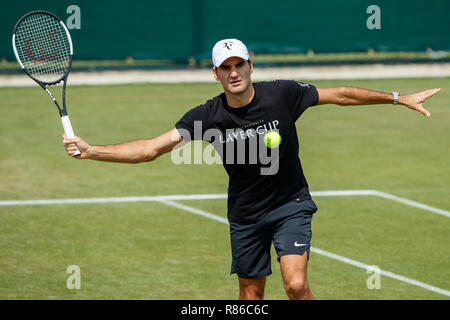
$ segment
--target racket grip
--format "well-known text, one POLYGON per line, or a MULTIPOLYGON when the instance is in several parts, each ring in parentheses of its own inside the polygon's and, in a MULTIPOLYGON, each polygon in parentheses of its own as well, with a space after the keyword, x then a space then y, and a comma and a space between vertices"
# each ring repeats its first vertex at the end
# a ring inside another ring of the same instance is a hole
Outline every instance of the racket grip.
MULTIPOLYGON (((73 130, 70 120, 68 115, 66 115, 61 117, 62 125, 67 138, 72 138, 75 136, 73 130)), ((81 152, 77 149, 72 155, 73 156, 79 155, 80 153, 81 152)))

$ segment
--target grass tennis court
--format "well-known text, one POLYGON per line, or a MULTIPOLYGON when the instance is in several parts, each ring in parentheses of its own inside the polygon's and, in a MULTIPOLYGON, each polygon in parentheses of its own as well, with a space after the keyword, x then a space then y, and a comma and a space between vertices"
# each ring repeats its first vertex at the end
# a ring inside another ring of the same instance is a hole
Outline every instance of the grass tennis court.
MULTIPOLYGON (((0 206, 0 299, 234 299, 238 297, 237 277, 229 275, 231 256, 227 225, 157 202, 14 206, 0 206), (81 270, 81 290, 67 290, 68 265, 78 265, 81 270)), ((319 87, 350 85, 388 92, 397 90, 404 94, 437 87, 443 90, 424 106, 432 113, 428 120, 418 113, 390 105, 353 107, 319 106, 306 111, 297 123, 303 168, 312 191, 374 189, 450 211, 450 78, 442 79, 361 80, 347 81, 313 81, 319 87)), ((202 194, 224 194, 227 188, 227 176, 221 165, 173 165, 169 153, 152 163, 130 165, 73 160, 65 154, 61 141, 62 128, 56 109, 40 88, 0 88, 0 131, 0 200, 16 200, 202 194)), ((377 197, 349 197, 315 197, 319 209, 313 220, 312 246, 446 290, 450 290, 450 242, 448 217, 377 197)), ((108 144, 155 136, 170 129, 186 111, 221 92, 220 84, 167 84, 71 87, 69 76, 68 109, 75 133, 93 144, 108 144)), ((370 290, 365 286, 369 274, 364 270, 311 252, 308 275, 313 294, 319 299, 446 299, 450 297, 399 281, 381 276, 381 290, 370 290)), ((277 262, 273 254, 272 274, 267 281, 265 299, 286 299, 277 262)), ((226 213, 226 199, 177 201, 182 204, 224 217, 226 213)))

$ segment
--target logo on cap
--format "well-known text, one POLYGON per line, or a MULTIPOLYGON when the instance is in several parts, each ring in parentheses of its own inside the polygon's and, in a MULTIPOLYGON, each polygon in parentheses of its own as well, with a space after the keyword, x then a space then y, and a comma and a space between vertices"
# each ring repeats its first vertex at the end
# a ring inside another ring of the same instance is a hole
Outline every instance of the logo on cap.
POLYGON ((233 50, 232 49, 233 42, 231 41, 229 42, 224 42, 223 47, 225 47, 229 50, 233 50))

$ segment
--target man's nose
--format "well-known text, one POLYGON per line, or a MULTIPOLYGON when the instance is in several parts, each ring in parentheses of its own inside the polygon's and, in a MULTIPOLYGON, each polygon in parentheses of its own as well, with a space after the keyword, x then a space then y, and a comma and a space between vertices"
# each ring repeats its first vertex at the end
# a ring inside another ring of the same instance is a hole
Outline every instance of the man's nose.
POLYGON ((235 78, 233 77, 237 77, 239 75, 236 69, 237 68, 232 68, 230 72, 230 77, 235 78))

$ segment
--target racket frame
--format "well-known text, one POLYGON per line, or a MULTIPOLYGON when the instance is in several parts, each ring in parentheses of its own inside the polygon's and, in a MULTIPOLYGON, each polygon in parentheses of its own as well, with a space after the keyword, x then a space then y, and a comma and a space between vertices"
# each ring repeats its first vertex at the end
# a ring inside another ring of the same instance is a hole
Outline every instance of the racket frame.
MULTIPOLYGON (((71 37, 69 32, 66 26, 60 18, 54 14, 50 12, 42 10, 36 10, 28 13, 19 19, 14 28, 13 32, 12 43, 15 56, 23 71, 32 79, 48 94, 51 99, 55 104, 59 112, 64 130, 68 138, 73 138, 74 136, 73 130, 67 113, 66 104, 66 87, 68 75, 71 69, 72 64, 73 50, 73 46, 71 37), (61 25, 64 29, 69 42, 70 48, 70 53, 68 59, 68 66, 66 71, 62 77, 54 81, 49 82, 47 81, 42 81, 38 79, 33 76, 28 72, 20 59, 16 46, 15 41, 16 32, 18 27, 23 20, 29 16, 35 14, 45 14, 50 16, 57 20, 61 25), (63 81, 62 97, 63 107, 61 107, 55 98, 47 87, 48 86, 55 85, 61 82, 63 81)), ((78 148, 72 156, 80 155, 78 148)))

